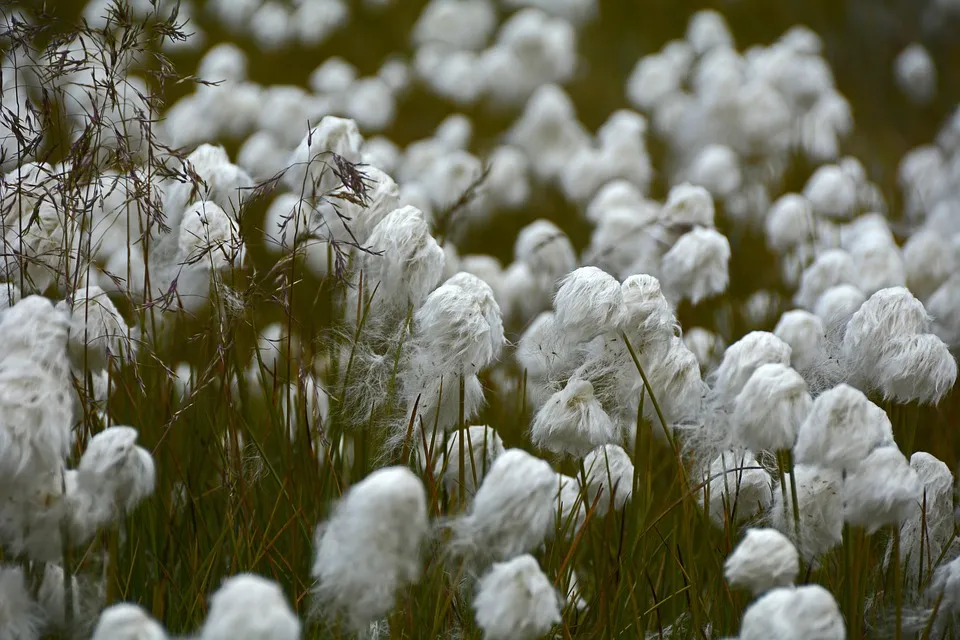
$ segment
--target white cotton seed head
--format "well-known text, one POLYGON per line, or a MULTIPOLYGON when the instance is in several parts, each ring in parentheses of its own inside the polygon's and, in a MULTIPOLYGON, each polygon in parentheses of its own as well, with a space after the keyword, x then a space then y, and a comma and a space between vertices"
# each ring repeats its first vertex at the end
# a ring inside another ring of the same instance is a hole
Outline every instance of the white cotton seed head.
POLYGON ((748 588, 755 597, 774 588, 792 586, 795 582, 799 573, 799 555, 797 549, 789 539, 777 530, 764 528, 750 528, 737 546, 727 558, 724 567, 724 574, 727 581, 731 586, 748 588))
POLYGON ((679 238, 671 249, 663 257, 662 268, 664 287, 672 300, 688 300, 692 303, 696 304, 710 297, 724 293, 729 283, 729 272, 728 267, 731 254, 730 244, 726 237, 713 229, 703 228, 696 228, 679 238))
POLYGON ((252 574, 240 574, 228 578, 210 598, 210 607, 200 635, 202 640, 234 640, 241 637, 251 640, 300 640, 301 625, 296 615, 291 609, 281 589, 276 583, 252 574))
POLYGON ((695 356, 699 364, 702 373, 712 372, 721 362, 726 345, 720 335, 701 327, 694 327, 685 331, 683 335, 683 341, 686 346, 695 356))
POLYGON ((892 287, 876 292, 854 313, 847 325, 841 347, 842 363, 850 382, 856 386, 867 389, 874 388, 873 380, 878 366, 882 363, 886 344, 896 337, 906 337, 926 332, 930 325, 930 319, 922 303, 905 287, 892 287))
POLYGON ((621 179, 616 179, 607 183, 597 191, 586 208, 586 217, 590 222, 599 223, 609 210, 619 208, 639 208, 646 204, 647 200, 637 186, 627 180, 621 179))
POLYGON ((304 135, 299 145, 292 154, 288 163, 290 167, 284 174, 283 181, 292 192, 300 194, 322 194, 339 186, 339 181, 332 170, 334 161, 331 154, 335 154, 350 162, 360 162, 363 139, 355 121, 328 115, 323 117, 319 124, 304 135))
POLYGON ((760 331, 755 331, 748 334, 728 347, 721 363, 714 375, 713 389, 723 402, 732 402, 756 370, 763 364, 774 363, 789 365, 792 350, 789 345, 772 333, 760 331))
POLYGON ((237 223, 227 215, 221 207, 212 201, 198 201, 189 206, 184 212, 180 223, 178 241, 178 262, 182 264, 193 265, 214 269, 222 269, 239 265, 243 258, 244 248, 237 223))
POLYGON ((453 522, 454 548, 469 557, 488 558, 492 560, 505 560, 533 549, 543 542, 550 532, 555 519, 556 475, 548 463, 518 449, 508 449, 495 460, 485 477, 470 506, 469 512, 453 522))
POLYGON ((636 274, 628 277, 620 284, 626 311, 622 326, 635 350, 644 351, 667 346, 671 338, 675 336, 677 322, 672 308, 662 292, 659 281, 655 277, 644 274, 636 274))
POLYGON ((340 56, 333 56, 328 58, 315 69, 311 73, 308 80, 308 86, 314 93, 340 93, 346 90, 358 77, 358 71, 355 66, 340 56))
POLYGON ((782 491, 774 491, 774 502, 769 514, 769 523, 792 540, 805 560, 811 561, 828 552, 842 542, 843 521, 843 498, 842 491, 843 479, 840 471, 824 468, 814 465, 797 464, 793 468, 793 473, 785 477, 787 498, 785 503, 782 491), (796 539, 797 528, 795 524, 791 484, 795 479, 796 485, 797 501, 800 517, 799 540, 796 539))
POLYGON ((480 578, 473 606, 476 613, 476 621, 487 640, 534 640, 547 634, 553 626, 561 621, 560 609, 561 598, 534 558, 527 553, 505 562, 496 563, 480 578))
POLYGON ((76 291, 63 307, 71 314, 70 351, 73 362, 79 368, 94 370, 105 369, 112 358, 121 360, 131 357, 135 351, 135 345, 130 340, 130 331, 116 307, 104 291, 98 286, 89 286, 76 291))
POLYGON ((841 284, 827 289, 817 298, 812 310, 823 322, 827 335, 842 340, 843 334, 849 321, 867 299, 863 292, 853 284, 841 284))
POLYGON ((420 551, 429 527, 426 502, 426 492, 420 479, 405 467, 394 466, 379 469, 351 488, 337 505, 331 518, 318 528, 315 540, 315 558, 311 574, 316 580, 313 589, 319 611, 329 618, 342 614, 352 627, 359 630, 388 613, 395 605, 397 591, 417 581, 421 573, 420 551))
POLYGON ((706 188, 714 198, 726 198, 731 196, 739 190, 742 184, 743 178, 740 167, 740 161, 735 151, 725 145, 707 145, 696 155, 686 173, 690 183, 706 188))
POLYGON ((564 334, 557 324, 554 312, 546 311, 538 315, 530 324, 521 336, 515 355, 517 362, 532 380, 543 380, 555 378, 554 372, 566 364, 567 344, 564 339, 564 334))
POLYGON ((457 49, 479 50, 486 44, 490 35, 496 27, 497 21, 495 5, 487 0, 468 0, 461 2, 452 2, 448 0, 433 0, 425 6, 413 28, 412 37, 416 46, 433 43, 438 43, 457 49))
POLYGON ((622 447, 614 444, 606 444, 591 451, 583 460, 586 477, 588 507, 593 508, 596 515, 602 518, 611 509, 620 511, 632 497, 634 470, 634 466, 629 457, 622 447))
POLYGON ((519 149, 509 146, 500 146, 493 150, 487 158, 486 163, 489 168, 485 184, 486 192, 492 203, 497 208, 514 210, 523 207, 529 200, 531 188, 529 174, 529 161, 526 155, 519 149))
POLYGON ((915 452, 910 459, 910 466, 916 473, 922 487, 922 497, 912 507, 900 528, 901 539, 900 558, 903 568, 903 574, 911 585, 922 584, 929 574, 928 557, 938 558, 952 538, 955 524, 953 501, 954 476, 947 465, 935 457, 925 452, 915 452))
POLYGON ((556 453, 581 457, 596 447, 613 442, 617 439, 616 427, 595 396, 591 383, 585 380, 570 378, 563 389, 552 395, 537 413, 531 426, 531 438, 534 444, 540 448, 556 453))
POLYGON ((556 517, 555 526, 556 531, 564 532, 568 536, 575 536, 586 520, 587 511, 590 505, 587 505, 579 482, 576 478, 562 474, 557 474, 558 488, 553 497, 553 506, 556 517))
POLYGON ((846 640, 846 630, 843 616, 833 595, 820 585, 812 584, 798 587, 786 587, 772 590, 750 605, 745 612, 741 625, 739 640, 768 640, 773 637, 782 640, 846 640))
POLYGON ((111 606, 103 610, 93 631, 92 640, 167 640, 167 635, 163 627, 153 619, 141 608, 135 604, 122 603, 111 606))
POLYGON ((846 384, 840 384, 817 397, 810 412, 800 428, 794 451, 795 460, 802 464, 813 464, 841 471, 852 471, 876 448, 893 441, 892 426, 885 412, 868 400, 862 392, 846 384))
POLYGON ((903 246, 903 258, 908 288, 921 300, 927 300, 960 266, 950 241, 941 234, 931 229, 923 228, 912 235, 903 246))
POLYGON ((685 67, 677 64, 670 56, 658 53, 641 57, 628 78, 626 87, 627 97, 631 104, 637 108, 649 111, 654 109, 668 97, 676 92, 681 88, 684 78, 685 67))
POLYGON ((88 442, 77 468, 83 479, 92 483, 99 488, 103 498, 113 501, 126 511, 132 510, 144 499, 154 493, 156 482, 155 462, 149 452, 135 444, 139 433, 130 426, 112 426, 98 433, 88 442))
POLYGON ((830 288, 843 284, 855 284, 856 278, 856 267, 852 256, 844 250, 834 249, 821 253, 814 262, 803 271, 799 287, 794 297, 794 303, 805 309, 812 309, 820 296, 830 288))
POLYGON ((810 202, 815 213, 830 218, 844 220, 851 218, 856 213, 857 197, 857 186, 852 177, 842 170, 838 165, 821 165, 809 179, 803 190, 803 194, 810 202))
POLYGON ((560 285, 554 298, 554 305, 557 325, 567 336, 575 341, 586 341, 602 333, 616 330, 623 320, 626 310, 620 284, 615 278, 597 267, 582 267, 573 271, 561 280, 560 285))
MULTIPOLYGON (((649 378, 652 393, 657 399, 667 425, 662 424, 653 403, 648 401, 644 403, 644 414, 647 419, 662 428, 673 427, 679 423, 696 422, 700 417, 703 398, 707 388, 701 377, 699 360, 686 346, 681 338, 673 336, 665 350, 638 354, 642 365, 649 378)), ((636 376, 632 396, 634 402, 638 401, 642 381, 636 376)))
POLYGON ((781 316, 775 328, 773 333, 791 347, 791 365, 799 371, 805 372, 822 363, 826 355, 826 342, 827 336, 824 321, 818 316, 807 311, 798 309, 786 312, 781 316))
POLYGON ((946 344, 934 334, 894 335, 883 346, 883 351, 874 380, 886 399, 904 403, 916 401, 922 404, 936 405, 953 388, 957 378, 957 362, 946 344))
POLYGON ((879 447, 864 459, 852 474, 848 475, 843 484, 845 521, 853 525, 864 527, 870 535, 888 524, 899 527, 904 520, 910 516, 922 497, 922 485, 917 474, 897 447, 893 445, 879 447))
POLYGON ((692 15, 687 25, 685 37, 698 55, 702 55, 712 49, 721 47, 726 48, 733 48, 734 42, 730 30, 724 17, 719 12, 712 10, 701 10, 692 15))
POLYGON ((43 626, 42 612, 31 597, 21 567, 0 566, 0 630, 5 640, 40 640, 43 626))
POLYGON ((526 263, 535 277, 544 280, 551 292, 557 281, 575 269, 577 260, 575 251, 568 237, 552 222, 540 219, 535 221, 521 229, 514 244, 515 261, 526 263))
POLYGON ((920 43, 912 43, 899 53, 894 62, 894 75, 898 87, 914 104, 923 105, 930 103, 935 96, 937 88, 937 71, 933 60, 925 48, 920 43))
POLYGON ((813 239, 815 226, 812 205, 804 196, 790 193, 782 196, 773 203, 765 221, 765 233, 768 246, 776 252, 781 253, 799 246, 813 239))
POLYGON ((769 363, 757 368, 736 398, 732 421, 732 436, 736 445, 745 447, 754 451, 791 449, 795 441, 797 431, 811 410, 813 402, 803 378, 794 369, 779 363, 769 363))
MULTIPOLYGON (((469 427, 463 431, 464 437, 464 485, 466 494, 472 496, 497 457, 504 451, 503 442, 495 430, 488 426, 479 425, 469 427)), ((446 454, 437 458, 435 464, 437 477, 441 477, 451 495, 457 495, 460 482, 460 430, 451 432, 446 448, 446 454)), ((425 421, 429 421, 430 416, 426 416, 425 421)))
POLYGON ((769 473, 761 467, 752 453, 744 450, 730 450, 723 452, 711 462, 706 475, 703 488, 699 493, 700 504, 709 515, 715 526, 723 528, 727 522, 734 523, 748 520, 768 509, 773 500, 772 479, 769 473))
POLYGON ((460 272, 431 293, 414 315, 414 324, 417 343, 415 348, 417 363, 426 373, 435 377, 448 374, 459 375, 472 375, 492 363, 499 355, 505 342, 501 313, 491 287, 474 275, 460 272))
POLYGON ((660 214, 660 221, 667 226, 678 226, 693 225, 705 227, 714 227, 714 203, 709 191, 703 187, 686 183, 682 183, 671 188, 666 202, 660 214))
POLYGON ((418 309, 440 281, 445 261, 443 250, 430 233, 429 227, 421 211, 409 205, 389 212, 373 229, 366 244, 376 253, 361 254, 364 287, 369 295, 374 295, 373 308, 380 308, 383 312, 405 316, 409 308, 418 309))

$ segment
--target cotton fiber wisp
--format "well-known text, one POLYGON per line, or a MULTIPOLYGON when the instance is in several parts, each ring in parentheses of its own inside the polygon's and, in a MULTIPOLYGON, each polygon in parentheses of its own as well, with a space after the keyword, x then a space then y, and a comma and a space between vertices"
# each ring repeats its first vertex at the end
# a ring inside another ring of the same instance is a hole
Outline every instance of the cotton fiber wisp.
POLYGON ((917 334, 913 335, 900 335, 893 337, 884 345, 879 367, 874 379, 885 398, 904 403, 915 401, 924 404, 937 405, 953 387, 957 378, 957 362, 946 344, 934 334, 917 334))
POLYGON ((746 447, 754 451, 792 449, 798 429, 812 409, 813 401, 808 391, 806 382, 797 372, 788 366, 776 362, 759 366, 736 397, 731 423, 733 440, 737 445, 746 447))
POLYGON ((558 624, 561 619, 560 612, 561 598, 534 558, 525 554, 504 562, 495 563, 480 579, 473 607, 476 613, 476 621, 487 640, 533 640, 547 634, 553 625, 558 624))
POLYGON ((301 624, 290 607, 281 589, 276 583, 252 574, 240 574, 228 578, 210 598, 210 607, 200 635, 200 640, 234 640, 241 638, 252 640, 300 640, 301 624))
POLYGON ((43 626, 42 612, 30 595, 27 583, 24 578, 23 569, 19 567, 0 565, 0 635, 11 640, 40 640, 43 626))
POLYGON ((597 516, 602 517, 611 509, 620 511, 632 497, 634 473, 634 466, 629 457, 622 447, 614 444, 606 444, 590 452, 582 461, 586 474, 588 507, 593 509, 597 516))
POLYGON ((149 616, 143 609, 134 604, 120 603, 111 606, 103 610, 93 631, 92 640, 167 640, 167 635, 163 627, 149 616))
POLYGON ((112 426, 98 433, 89 441, 77 468, 78 483, 82 490, 109 504, 122 513, 131 511, 144 499, 153 494, 156 483, 156 472, 153 458, 147 450, 135 444, 138 438, 136 429, 126 426, 112 426))
POLYGON ((531 550, 544 541, 554 524, 557 486, 556 475, 548 463, 518 449, 508 449, 496 459, 481 484, 467 513, 453 523, 454 549, 469 557, 496 560, 506 560, 531 550))
POLYGON ((776 529, 750 528, 724 564, 724 576, 732 586, 747 588, 756 596, 777 587, 793 586, 799 572, 799 555, 793 543, 776 529))
POLYGON ((385 467, 374 472, 352 487, 340 502, 329 520, 318 527, 315 538, 315 556, 312 573, 316 581, 313 587, 318 612, 329 619, 342 614, 353 628, 362 629, 389 612, 394 607, 397 590, 417 581, 421 573, 420 550, 428 531, 426 493, 421 480, 404 467, 385 467))
MULTIPOLYGON (((916 473, 922 488, 922 495, 919 501, 910 506, 910 513, 903 519, 900 528, 900 560, 904 575, 911 586, 918 586, 929 574, 929 558, 939 558, 952 537, 954 528, 953 497, 954 476, 947 465, 926 452, 915 452, 910 459, 910 466, 916 473)), ((888 549, 888 560, 892 549, 888 549)))

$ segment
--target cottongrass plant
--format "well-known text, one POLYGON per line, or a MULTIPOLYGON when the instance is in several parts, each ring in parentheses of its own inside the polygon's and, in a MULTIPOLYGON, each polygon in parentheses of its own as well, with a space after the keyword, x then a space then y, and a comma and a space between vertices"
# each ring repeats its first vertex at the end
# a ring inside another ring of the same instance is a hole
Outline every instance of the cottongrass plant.
MULTIPOLYGON (((597 19, 603 36, 623 9, 589 2, 456 3, 435 0, 423 11, 401 3, 304 2, 296 8, 244 2, 88 4, 81 27, 64 31, 49 16, 3 6, 0 123, 0 498, 0 638, 335 638, 738 637, 742 638, 949 637, 956 632, 953 472, 957 344, 956 118, 947 119, 936 141, 903 156, 896 185, 872 183, 873 168, 844 153, 855 122, 816 32, 799 27, 742 51, 723 15, 713 10, 692 14, 685 32, 639 61, 625 88, 632 108, 599 113, 604 91, 584 103, 581 64, 605 66, 586 20, 597 19), (392 55, 368 74, 350 42, 408 42, 410 38, 333 37, 338 56, 320 63, 305 86, 259 84, 264 60, 280 79, 303 61, 289 43, 311 46, 347 26, 416 25, 412 56, 392 55), (403 145, 408 114, 430 120, 435 96, 470 107, 403 145), (184 78, 158 50, 200 65, 184 78), (208 42, 226 30, 239 45, 208 42), (490 146, 491 122, 505 133, 490 146), (248 59, 246 36, 261 50, 248 59), (389 20, 358 20, 377 10, 389 20)), ((917 96, 922 78, 889 68, 917 96)))

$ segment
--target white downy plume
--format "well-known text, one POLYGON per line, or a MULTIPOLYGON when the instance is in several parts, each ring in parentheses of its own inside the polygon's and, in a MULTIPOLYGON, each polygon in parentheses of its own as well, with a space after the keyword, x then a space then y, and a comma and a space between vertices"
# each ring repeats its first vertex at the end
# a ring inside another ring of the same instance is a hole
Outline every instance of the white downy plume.
POLYGON ((742 186, 743 178, 740 166, 740 160, 735 151, 725 145, 711 144, 700 150, 687 170, 687 177, 691 183, 706 188, 714 198, 727 198, 735 194, 742 186))
POLYGON ((416 362, 422 366, 426 375, 434 377, 447 374, 472 375, 489 365, 499 356, 505 342, 501 313, 490 286, 474 275, 462 271, 448 280, 430 294, 414 315, 416 362))
POLYGON ((887 525, 899 526, 911 513, 922 497, 922 486, 917 473, 909 464, 896 445, 877 447, 843 482, 845 522, 862 527, 870 534, 887 525))
POLYGON ((183 265, 198 265, 217 270, 241 264, 244 253, 243 245, 237 223, 227 215, 221 207, 212 201, 197 201, 186 208, 180 222, 176 263, 183 265))
POLYGON ((468 512, 453 522, 454 549, 468 556, 486 558, 496 561, 508 559, 531 550, 541 544, 549 534, 554 523, 557 485, 556 474, 547 462, 518 449, 508 449, 494 461, 477 492, 468 512))
POLYGON ((560 377, 559 373, 569 367, 569 346, 562 331, 557 325, 554 311, 545 311, 538 315, 529 325, 522 335, 515 353, 516 360, 532 381, 543 381, 560 377))
POLYGON ((920 299, 926 301, 950 276, 960 266, 957 262, 949 239, 933 229, 924 227, 912 235, 903 246, 903 258, 908 288, 920 299))
POLYGON ((793 543, 785 536, 775 529, 761 528, 750 528, 737 546, 727 558, 724 567, 724 574, 727 581, 731 586, 749 588, 755 597, 774 588, 792 586, 795 582, 799 573, 799 554, 793 543))
POLYGON ((635 274, 625 279, 621 285, 621 289, 626 310, 622 326, 636 352, 646 353, 667 348, 675 335, 678 325, 672 308, 662 292, 659 281, 655 277, 644 274, 635 274))
POLYGON ((124 511, 131 511, 144 499, 153 493, 156 483, 156 473, 153 458, 148 451, 136 445, 138 430, 128 426, 112 426, 98 433, 89 441, 77 468, 78 485, 97 499, 108 501, 124 511))
POLYGON ((794 297, 794 303, 800 307, 808 310, 812 309, 822 294, 832 287, 844 284, 854 284, 856 280, 856 269, 854 261, 851 255, 842 249, 831 249, 820 254, 813 263, 803 271, 798 289, 794 297))
POLYGON ((554 510, 556 517, 555 530, 564 532, 567 536, 575 536, 585 521, 589 505, 587 505, 579 482, 576 478, 562 474, 557 474, 558 484, 558 489, 554 498, 554 510))
POLYGON ((538 411, 531 426, 531 438, 536 447, 560 454, 566 454, 576 457, 584 456, 596 447, 611 443, 617 439, 616 427, 595 396, 592 384, 585 380, 571 378, 561 391, 554 393, 538 411))
POLYGON ((708 512, 714 524, 722 529, 727 521, 732 524, 748 520, 767 509, 773 501, 772 485, 773 481, 769 473, 761 466, 751 452, 744 450, 729 450, 721 453, 710 465, 704 480, 704 487, 698 495, 702 507, 708 512))
POLYGON ((19 287, 15 283, 2 282, 0 285, 0 312, 16 304, 22 297, 19 287))
POLYGON ((945 343, 934 334, 892 335, 883 346, 879 367, 873 375, 873 381, 887 399, 905 403, 916 401, 922 404, 936 405, 953 388, 957 378, 958 368, 956 360, 945 343))
POLYGON ((673 227, 696 226, 711 228, 714 226, 714 203, 709 191, 705 188, 687 183, 682 183, 671 188, 666 201, 659 215, 661 224, 669 228, 673 227))
POLYGON ((923 583, 929 575, 930 568, 952 538, 954 527, 953 498, 954 476, 946 464, 926 452, 915 452, 910 459, 910 465, 917 474, 922 486, 922 495, 919 501, 912 505, 911 512, 904 520, 900 528, 900 560, 902 564, 902 572, 909 584, 916 586, 923 583))
POLYGON ((685 331, 683 335, 683 341, 686 346, 695 356, 700 365, 701 373, 705 374, 713 371, 721 362, 726 346, 722 338, 718 334, 701 327, 694 327, 685 331))
POLYGON ((850 219, 856 213, 857 197, 857 185, 853 178, 836 165, 828 164, 819 167, 810 178, 804 187, 803 194, 812 204, 814 212, 825 217, 842 220, 850 219))
POLYGON ((817 397, 810 412, 800 428, 794 450, 795 459, 798 463, 817 465, 841 471, 852 472, 876 448, 893 442, 892 426, 885 412, 873 403, 860 391, 846 384, 840 384, 817 397))
POLYGON ((566 276, 562 281, 554 299, 555 317, 558 326, 568 338, 577 341, 587 341, 603 333, 616 330, 624 319, 626 309, 620 284, 614 277, 595 267, 588 266, 577 269, 566 276))
POLYGON ((239 574, 226 579, 217 591, 210 597, 210 607, 200 635, 200 640, 235 640, 240 637, 249 640, 300 640, 301 625, 296 615, 290 607, 282 590, 276 583, 253 574, 239 574))
POLYGON ((602 518, 611 509, 621 511, 632 496, 634 473, 634 466, 629 457, 622 447, 612 444, 607 444, 593 450, 584 458, 583 463, 586 474, 588 508, 593 508, 596 515, 602 518))
POLYGON ((818 366, 822 366, 827 356, 826 350, 827 346, 826 342, 827 336, 824 322, 819 316, 804 310, 798 309, 783 313, 774 329, 773 333, 791 347, 791 365, 800 372, 805 373, 818 366))
POLYGON ((842 284, 828 288, 819 296, 813 306, 813 312, 822 320, 828 336, 834 340, 842 340, 848 323, 851 318, 867 299, 864 293, 853 284, 842 284))
POLYGON ((360 630, 389 612, 395 604, 397 590, 418 581, 421 573, 420 549, 429 528, 426 501, 426 492, 421 481, 408 468, 396 466, 379 469, 351 488, 338 504, 331 518, 317 529, 315 540, 315 558, 311 575, 317 580, 313 587, 319 609, 327 618, 342 614, 355 629, 360 630))
POLYGON ((731 254, 730 244, 725 236, 713 229, 698 227, 681 236, 663 258, 662 267, 663 280, 667 294, 675 301, 689 300, 692 304, 696 304, 707 298, 724 293, 729 283, 728 265, 731 254))
POLYGON ((795 442, 798 429, 812 409, 813 401, 808 391, 806 383, 799 373, 788 366, 776 362, 759 366, 736 398, 731 424, 734 443, 754 451, 791 449, 795 442))
POLYGON ((75 292, 72 297, 62 303, 62 307, 71 317, 70 344, 69 345, 72 359, 76 367, 93 370, 105 369, 110 358, 124 359, 132 356, 135 351, 135 343, 130 341, 130 331, 126 323, 111 300, 101 288, 96 286, 89 286, 75 292))
POLYGON ((43 626, 42 613, 31 597, 21 567, 0 566, 0 636, 6 640, 40 640, 43 626))
MULTIPOLYGON (((409 306, 416 310, 440 281, 445 260, 443 250, 432 236, 421 211, 409 205, 389 212, 373 229, 369 235, 368 246, 375 252, 359 254, 364 281, 365 298, 372 300, 368 318, 380 325, 378 316, 385 315, 393 321, 398 314, 401 320, 407 316, 409 306)), ((351 289, 351 302, 347 303, 347 313, 357 315, 355 287, 351 289)))
POLYGON ((773 506, 769 514, 770 524, 793 540, 805 560, 810 561, 824 554, 842 542, 843 516, 842 473, 838 471, 811 465, 796 464, 791 475, 785 476, 787 499, 784 505, 783 492, 775 490, 773 506), (796 489, 800 518, 800 540, 795 539, 796 533, 791 486, 792 478, 796 479, 796 489))
POLYGON ((561 621, 560 609, 561 597, 541 569, 535 558, 525 553, 508 561, 495 563, 480 579, 473 607, 476 612, 476 622, 483 631, 485 640, 534 640, 547 634, 553 626, 561 621))
POLYGON ((693 14, 688 22, 685 37, 697 54, 702 55, 715 48, 733 48, 734 40, 726 21, 722 14, 714 10, 700 10, 693 14))
MULTIPOLYGON (((464 430, 464 483, 466 495, 472 496, 497 457, 505 451, 501 438, 493 428, 483 425, 474 425, 464 430)), ((445 456, 438 456, 435 465, 435 472, 443 481, 451 495, 457 494, 460 480, 460 430, 451 431, 447 443, 445 456)))
POLYGON ((749 333, 728 347, 719 367, 712 376, 714 380, 713 391, 723 403, 732 403, 753 374, 761 365, 773 363, 789 365, 792 351, 789 345, 771 332, 755 331, 749 333))
POLYGON ((909 100, 918 105, 925 105, 930 103, 935 97, 937 90, 937 71, 934 61, 921 43, 912 43, 900 52, 894 62, 894 74, 897 85, 901 92, 907 96, 909 100))
MULTIPOLYGON (((663 351, 640 354, 641 362, 648 377, 653 394, 659 404, 667 425, 661 425, 653 402, 648 397, 644 404, 644 414, 647 419, 664 428, 686 422, 696 422, 700 417, 703 401, 707 388, 701 377, 699 363, 696 357, 686 346, 681 338, 672 335, 668 347, 663 351)), ((634 385, 633 402, 639 402, 640 389, 643 384, 638 372, 630 370, 629 375, 634 376, 634 385)))
POLYGON ((780 640, 846 640, 846 630, 843 616, 833 595, 820 585, 813 584, 796 587, 785 587, 772 590, 750 605, 745 611, 740 630, 739 640, 769 640, 773 638, 780 640))
POLYGON ((167 640, 167 635, 163 627, 146 613, 143 609, 136 605, 127 603, 119 603, 111 606, 103 610, 93 631, 92 640, 167 640))
POLYGON ((922 303, 903 287, 894 287, 881 290, 873 294, 849 320, 841 347, 842 364, 850 384, 866 390, 876 388, 875 379, 876 371, 882 364, 888 343, 894 338, 926 333, 930 325, 930 319, 922 303))
POLYGON ((791 193, 782 196, 774 202, 767 216, 765 223, 765 232, 768 247, 778 253, 782 253, 796 248, 814 239, 815 231, 815 223, 811 204, 803 195, 791 193))
POLYGON ((328 115, 305 135, 287 163, 289 167, 283 176, 283 182, 293 193, 305 195, 321 195, 339 186, 339 181, 334 174, 332 153, 349 162, 360 162, 360 152, 363 140, 355 121, 328 115))

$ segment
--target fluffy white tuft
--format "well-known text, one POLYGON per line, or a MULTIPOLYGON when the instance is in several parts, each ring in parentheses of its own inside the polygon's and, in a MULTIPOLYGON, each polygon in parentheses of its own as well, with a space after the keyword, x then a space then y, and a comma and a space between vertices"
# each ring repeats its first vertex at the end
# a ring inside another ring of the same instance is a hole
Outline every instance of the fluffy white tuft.
POLYGON ((281 589, 276 583, 252 574, 239 574, 226 579, 221 586, 210 598, 210 607, 201 632, 201 640, 234 640, 241 638, 252 640, 299 640, 301 631, 300 621, 290 607, 281 589))
POLYGON ((526 554, 504 562, 495 563, 479 580, 477 594, 473 603, 478 626, 482 629, 487 640, 533 640, 547 634, 552 626, 560 622, 561 597, 541 569, 535 558, 526 554))
POLYGON ((777 587, 785 587, 793 585, 799 573, 799 555, 796 548, 788 538, 775 529, 761 528, 749 528, 741 541, 727 559, 724 566, 724 574, 726 579, 732 586, 748 588, 756 596, 777 587))

